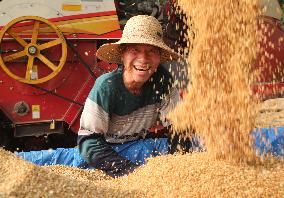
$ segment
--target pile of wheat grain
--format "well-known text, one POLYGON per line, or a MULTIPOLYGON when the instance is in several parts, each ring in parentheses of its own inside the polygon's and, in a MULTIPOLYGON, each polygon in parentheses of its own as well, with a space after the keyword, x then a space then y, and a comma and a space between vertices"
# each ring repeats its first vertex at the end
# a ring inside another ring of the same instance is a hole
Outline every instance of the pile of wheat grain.
POLYGON ((93 176, 91 181, 100 180, 103 178, 107 178, 101 171, 88 171, 86 170, 81 172, 75 168, 72 172, 66 167, 63 175, 60 170, 55 171, 54 169, 40 167, 23 160, 11 153, 0 148, 0 172, 1 176, 0 181, 0 197, 72 197, 123 197, 136 195, 139 196, 139 192, 138 194, 127 189, 121 189, 104 185, 96 184, 95 182, 91 182, 86 176, 87 175, 93 176), (81 173, 85 171, 85 175, 81 173))
POLYGON ((271 127, 284 126, 284 98, 273 98, 275 99, 270 99, 260 103, 258 109, 259 109, 259 113, 256 120, 256 127, 260 128, 263 127, 271 127))
POLYGON ((23 160, 6 151, 0 149, 0 172, 1 176, 0 183, 0 197, 107 197, 280 197, 284 195, 284 162, 275 158, 267 158, 262 163, 251 166, 245 163, 237 165, 226 160, 215 160, 209 157, 207 152, 181 155, 180 154, 164 156, 149 159, 147 165, 141 167, 130 175, 115 179, 110 178, 106 176, 101 172, 96 170, 85 170, 63 166, 54 166, 38 167, 23 160))
POLYGON ((159 157, 150 159, 148 164, 127 177, 122 178, 112 181, 106 181, 115 186, 121 185, 124 189, 126 185, 129 190, 137 190, 147 197, 280 197, 284 195, 284 162, 273 158, 267 158, 260 164, 253 166, 248 165, 245 163, 237 164, 224 160, 215 160, 209 157, 209 153, 205 152, 203 153, 195 153, 183 155, 172 155, 159 157))

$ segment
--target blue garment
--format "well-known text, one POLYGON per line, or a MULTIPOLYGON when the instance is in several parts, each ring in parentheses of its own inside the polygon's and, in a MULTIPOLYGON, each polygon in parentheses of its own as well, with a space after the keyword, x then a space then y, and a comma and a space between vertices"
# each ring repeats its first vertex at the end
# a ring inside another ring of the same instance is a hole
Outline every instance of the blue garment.
MULTIPOLYGON (((112 148, 123 157, 131 161, 136 164, 140 165, 145 163, 146 158, 164 155, 168 153, 168 143, 167 138, 160 138, 158 139, 151 139, 139 140, 130 142, 123 144, 113 144, 112 148)), ((79 152, 79 148, 59 148, 55 150, 32 151, 28 152, 20 152, 16 154, 26 160, 30 161, 38 165, 54 165, 58 164, 75 167, 84 168, 92 168, 82 158, 79 152)), ((270 128, 265 128, 255 129, 252 133, 252 135, 255 139, 255 149, 259 155, 263 155, 269 153, 284 159, 284 126, 280 127, 270 128)))
MULTIPOLYGON (((168 153, 168 145, 167 138, 161 138, 157 139, 151 139, 139 140, 130 142, 123 144, 113 144, 112 148, 123 157, 131 161, 136 164, 140 165, 145 163, 145 159, 150 157, 154 157, 159 155, 163 155, 168 153)), ((55 165, 57 164, 81 168, 93 168, 89 166, 81 156, 78 148, 57 148, 59 149, 51 150, 34 151, 26 152, 20 152, 16 154, 26 160, 38 165, 55 165)))
POLYGON ((263 155, 269 153, 273 154, 272 155, 280 157, 284 159, 284 126, 280 126, 282 127, 265 128, 255 129, 252 133, 252 135, 255 139, 255 148, 257 152, 259 155, 263 155))
POLYGON ((151 157, 168 154, 168 143, 167 138, 160 138, 156 139, 150 139, 133 141, 125 144, 119 144, 111 147, 122 156, 131 161, 135 163, 140 165, 145 163, 145 159, 151 157))

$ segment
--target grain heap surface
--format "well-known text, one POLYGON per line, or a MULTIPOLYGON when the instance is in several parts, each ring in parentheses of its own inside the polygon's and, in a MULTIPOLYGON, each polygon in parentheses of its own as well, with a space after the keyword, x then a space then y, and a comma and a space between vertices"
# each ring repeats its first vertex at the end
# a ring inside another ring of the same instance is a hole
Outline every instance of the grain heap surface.
MULTIPOLYGON (((84 173, 81 179, 75 179, 81 172, 74 169, 74 174, 70 177, 65 174, 57 174, 61 171, 54 171, 41 167, 32 164, 17 157, 11 153, 0 149, 0 172, 1 176, 0 181, 0 197, 32 197, 30 198, 39 197, 113 197, 120 197, 139 196, 139 192, 133 192, 129 190, 122 190, 113 186, 110 188, 106 185, 102 186, 92 182, 83 177, 90 172, 86 171, 85 175, 84 173)), ((98 172, 98 175, 94 178, 101 178, 102 173, 98 172)), ((66 167, 66 171, 71 170, 66 167)))
POLYGON ((284 124, 284 98, 273 98, 275 99, 271 99, 264 101, 265 102, 259 104, 259 108, 258 106, 259 112, 256 121, 256 127, 260 128, 263 127, 272 127, 283 126, 284 124))
POLYGON ((275 159, 271 161, 267 158, 263 165, 251 166, 244 164, 237 165, 226 160, 213 160, 205 153, 197 153, 182 155, 177 155, 163 156, 151 159, 146 166, 140 169, 134 174, 128 176, 114 181, 114 185, 119 185, 128 186, 129 189, 139 189, 149 197, 279 197, 284 196, 284 163, 275 159))
POLYGON ((49 166, 45 166, 43 167, 57 174, 66 176, 71 178, 74 179, 86 181, 93 181, 110 179, 112 178, 108 176, 101 171, 94 169, 82 169, 74 167, 65 166, 61 165, 53 165, 49 166))
POLYGON ((180 154, 164 156, 149 159, 147 165, 141 167, 131 174, 127 176, 116 179, 108 178, 99 171, 82 170, 75 168, 60 166, 54 166, 38 167, 23 160, 4 150, 0 150, 0 174, 2 175, 0 181, 0 197, 103 197, 204 197, 283 197, 284 193, 284 165, 283 161, 272 158, 265 158, 262 164, 251 166, 244 163, 237 165, 226 160, 215 160, 209 157, 207 152, 181 155, 180 154))

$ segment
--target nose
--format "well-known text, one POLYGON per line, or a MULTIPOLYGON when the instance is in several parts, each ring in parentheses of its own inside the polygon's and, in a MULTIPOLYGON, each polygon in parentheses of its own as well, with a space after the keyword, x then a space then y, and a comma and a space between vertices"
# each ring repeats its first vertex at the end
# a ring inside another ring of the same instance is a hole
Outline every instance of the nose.
POLYGON ((146 51, 142 50, 144 51, 140 51, 137 57, 137 58, 140 62, 145 64, 149 62, 149 59, 146 51))

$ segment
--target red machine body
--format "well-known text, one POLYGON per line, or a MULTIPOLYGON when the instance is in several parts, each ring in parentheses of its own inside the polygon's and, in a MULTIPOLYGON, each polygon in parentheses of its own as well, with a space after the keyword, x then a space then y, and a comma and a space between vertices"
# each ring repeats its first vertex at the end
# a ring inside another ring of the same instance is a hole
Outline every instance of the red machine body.
MULTIPOLYGON (((80 115, 85 100, 95 80, 70 48, 68 48, 68 54, 66 62, 62 70, 56 77, 49 81, 36 86, 22 83, 11 78, 1 71, 0 76, 1 81, 0 88, 0 99, 1 109, 6 112, 10 119, 12 120, 15 127, 15 136, 32 135, 36 135, 45 134, 48 130, 43 130, 42 132, 38 129, 35 130, 31 128, 23 134, 17 130, 27 124, 35 123, 65 121, 75 133, 78 129, 78 118, 80 115), (22 102, 26 104, 30 111, 25 115, 19 115, 15 110, 15 105, 22 102)), ((72 40, 71 43, 77 45, 76 51, 84 60, 86 64, 93 65, 97 61, 94 55, 96 53, 97 43, 93 40, 72 40)), ((58 54, 55 52, 60 50, 56 49, 56 48, 49 52, 49 59, 53 61, 58 61, 58 54)), ((104 70, 97 67, 92 67, 94 74, 97 78, 104 70)), ((25 62, 14 62, 11 67, 25 68, 25 62)), ((7 48, 16 49, 10 41, 6 46, 7 48)))
POLYGON ((263 28, 264 26, 267 31, 263 31, 265 36, 266 41, 263 39, 260 44, 261 48, 260 54, 258 55, 255 63, 255 67, 260 73, 258 81, 254 84, 252 88, 254 93, 265 99, 278 97, 282 97, 284 92, 284 58, 283 53, 284 55, 284 33, 282 23, 280 19, 275 18, 267 16, 263 16, 260 20, 263 28))
MULTIPOLYGON (((16 1, 12 3, 6 0, 0 3, 1 9, 6 6, 8 16, 12 16, 8 12, 11 7, 20 9, 26 6, 31 7, 31 17, 22 16, 19 12, 8 24, 2 22, 0 47, 2 68, 0 74, 0 144, 7 147, 11 144, 15 147, 20 147, 16 140, 26 137, 43 137, 46 142, 49 135, 58 134, 64 135, 68 131, 69 136, 78 132, 80 116, 86 99, 97 77, 106 72, 113 70, 116 66, 97 60, 96 53, 98 46, 109 41, 109 39, 120 39, 121 31, 114 1, 88 2, 80 4, 67 3, 63 0, 51 3, 46 1, 46 5, 30 2, 16 1), (48 14, 48 20, 52 25, 46 23, 42 15, 47 6, 61 10, 61 14, 48 14), (57 73, 47 80, 41 80, 54 72, 57 73), (28 52, 34 49, 38 51, 34 54, 28 52), (65 65, 57 71, 62 61, 65 65), (89 13, 90 9, 98 11, 93 13, 89 13), (26 54, 17 57, 21 52, 26 54), (29 64, 31 56, 33 64, 29 64), (32 73, 27 78, 27 72, 32 73), (46 45, 44 49, 39 45, 46 45), (9 59, 9 55, 14 58, 9 59)), ((30 141, 26 138, 25 145, 32 144, 42 145, 44 141, 30 141)), ((62 138, 68 142, 68 136, 62 138)))

